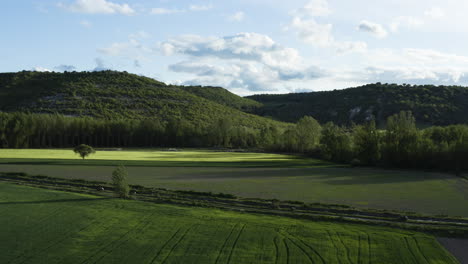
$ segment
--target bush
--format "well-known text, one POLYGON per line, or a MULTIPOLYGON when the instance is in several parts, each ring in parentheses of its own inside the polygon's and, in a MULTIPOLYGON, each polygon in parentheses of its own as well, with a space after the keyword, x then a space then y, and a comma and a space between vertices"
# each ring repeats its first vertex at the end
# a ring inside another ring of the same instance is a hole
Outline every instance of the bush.
POLYGON ((128 173, 125 167, 123 166, 119 166, 113 171, 112 176, 112 182, 114 187, 114 191, 117 195, 118 197, 123 198, 128 198, 129 196, 129 191, 130 189, 127 180, 128 173))

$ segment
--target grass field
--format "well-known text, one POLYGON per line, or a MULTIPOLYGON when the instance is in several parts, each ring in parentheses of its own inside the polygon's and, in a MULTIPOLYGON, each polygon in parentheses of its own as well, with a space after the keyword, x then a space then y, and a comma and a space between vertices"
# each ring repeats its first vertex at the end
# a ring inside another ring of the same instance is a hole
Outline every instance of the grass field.
POLYGON ((380 227, 295 220, 286 218, 253 215, 221 211, 211 209, 189 208, 113 199, 54 191, 0 183, 0 233, 3 237, 0 241, 0 263, 243 263, 430 263, 458 263, 433 237, 420 233, 380 227))
POLYGON ((190 151, 176 152, 143 150, 123 151, 99 151, 88 160, 82 161, 70 150, 2 150, 0 152, 0 172, 25 172, 33 175, 38 174, 56 177, 109 181, 113 166, 108 166, 127 162, 133 165, 141 165, 142 161, 145 166, 132 166, 128 167, 130 183, 152 187, 229 193, 244 197, 303 201, 353 205, 359 207, 375 208, 414 212, 437 215, 463 216, 468 218, 468 181, 448 174, 413 171, 403 171, 363 168, 340 167, 330 163, 295 156, 258 153, 233 153, 206 151, 190 151))
MULTIPOLYGON (((468 181, 444 173, 429 173, 413 171, 399 171, 365 168, 344 168, 320 167, 308 168, 256 168, 196 167, 128 167, 130 183, 151 187, 162 187, 170 189, 175 189, 220 192, 234 194, 241 197, 259 198, 302 201, 352 205, 358 207, 389 209, 408 211, 437 215, 463 216, 468 217, 468 181)), ((31 175, 45 175, 73 179, 84 179, 102 181, 109 181, 113 166, 40 165, 12 165, 0 164, 0 172, 25 172, 31 175)))
POLYGON ((285 155, 265 153, 223 152, 200 150, 168 151, 147 149, 116 151, 98 151, 85 160, 81 160, 78 155, 69 149, 0 149, 0 163, 20 164, 77 165, 97 165, 102 166, 109 165, 113 166, 119 164, 130 166, 191 167, 298 167, 321 166, 338 166, 335 164, 319 160, 290 155, 285 155))

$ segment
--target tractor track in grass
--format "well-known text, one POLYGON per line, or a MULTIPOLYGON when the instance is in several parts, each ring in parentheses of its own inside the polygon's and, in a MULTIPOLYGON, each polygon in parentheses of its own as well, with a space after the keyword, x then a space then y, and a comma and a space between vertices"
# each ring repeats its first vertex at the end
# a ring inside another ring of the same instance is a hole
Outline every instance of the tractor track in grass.
POLYGON ((411 244, 409 242, 408 237, 404 237, 405 243, 407 248, 411 255, 413 259, 413 262, 417 264, 419 263, 418 260, 418 259, 415 253, 412 249, 411 244))
POLYGON ((154 263, 154 262, 160 255, 165 247, 180 233, 183 227, 179 227, 173 234, 161 247, 156 254, 149 263, 154 263))
POLYGON ((353 262, 351 259, 350 252, 349 248, 346 245, 341 237, 340 233, 339 232, 335 232, 339 241, 343 246, 343 247, 345 250, 347 259, 350 264, 354 263, 353 262))
MULTIPOLYGON (((131 233, 127 233, 129 234, 134 233, 136 232, 137 234, 145 229, 152 224, 151 219, 155 212, 154 212, 151 214, 143 220, 136 227, 131 229, 131 233), (144 221, 147 220, 149 221, 144 221)), ((112 247, 103 255, 97 259, 94 263, 98 263, 99 261, 103 259, 109 255, 117 248, 118 248, 128 242, 131 238, 125 235, 126 239, 120 242, 119 243, 117 239, 114 243, 118 243, 113 247, 112 247)))
MULTIPOLYGON (((153 214, 150 214, 144 218, 139 221, 130 228, 125 233, 121 235, 117 238, 106 244, 102 247, 100 247, 92 254, 86 259, 81 263, 83 264, 88 262, 92 259, 103 252, 107 252, 103 255, 108 255, 112 250, 115 246, 116 244, 119 245, 124 242, 120 242, 121 240, 126 238, 136 229, 138 229, 146 224, 147 224, 147 220, 150 219, 153 214)), ((112 226, 110 225, 105 229, 108 230, 112 228, 112 226)), ((99 259, 99 260, 103 258, 102 255, 99 259)), ((92 262, 96 264, 97 261, 92 262)))
POLYGON ((165 257, 164 258, 161 262, 161 263, 165 263, 165 262, 171 255, 171 254, 175 249, 183 240, 188 233, 195 227, 195 225, 191 225, 193 226, 190 226, 174 244, 169 250, 165 257))
POLYGON ((226 238, 218 253, 217 257, 215 261, 215 264, 217 264, 222 255, 222 253, 224 250, 231 236, 236 228, 239 224, 240 223, 237 223, 233 225, 230 232, 226 238))
POLYGON ((283 237, 282 241, 285 246, 286 250, 286 263, 289 264, 290 262, 290 249, 287 243, 287 242, 286 238, 283 237))
POLYGON ((412 237, 412 239, 413 239, 417 249, 420 255, 425 259, 426 263, 430 264, 429 260, 427 258, 421 249, 420 245, 419 244, 419 243, 415 237, 412 237))
POLYGON ((286 231, 283 231, 286 233, 287 237, 290 241, 304 252, 311 261, 313 263, 315 263, 312 259, 311 255, 305 252, 307 251, 302 247, 299 245, 301 244, 307 248, 319 258, 323 264, 326 264, 325 260, 320 254, 320 253, 307 243, 303 240, 297 237, 286 231), (298 242, 292 240, 294 239, 298 241, 298 242))
POLYGON ((342 264, 341 260, 338 255, 339 255, 339 250, 332 236, 330 231, 328 230, 326 230, 328 236, 330 241, 331 241, 331 243, 335 249, 337 258, 339 264, 342 264))
POLYGON ((235 249, 237 245, 239 239, 241 235, 245 228, 246 224, 244 224, 237 235, 237 236, 231 248, 227 263, 228 264, 231 262, 232 256, 235 249))

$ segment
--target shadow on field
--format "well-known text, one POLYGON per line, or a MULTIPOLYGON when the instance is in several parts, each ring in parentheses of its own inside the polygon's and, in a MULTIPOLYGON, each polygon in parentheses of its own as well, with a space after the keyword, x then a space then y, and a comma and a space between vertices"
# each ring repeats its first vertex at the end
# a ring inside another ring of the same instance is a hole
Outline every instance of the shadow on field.
POLYGON ((4 202, 0 202, 0 206, 3 205, 11 205, 30 204, 35 204, 54 203, 59 203, 78 202, 82 202, 93 201, 104 200, 115 199, 113 198, 82 198, 80 199, 68 199, 52 200, 48 200, 28 201, 20 201, 4 202))

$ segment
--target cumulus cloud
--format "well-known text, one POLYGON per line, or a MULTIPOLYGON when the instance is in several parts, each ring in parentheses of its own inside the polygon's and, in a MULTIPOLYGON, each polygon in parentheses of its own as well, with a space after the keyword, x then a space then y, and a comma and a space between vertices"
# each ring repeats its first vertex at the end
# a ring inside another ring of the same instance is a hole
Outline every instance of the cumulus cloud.
POLYGON ((332 35, 332 24, 321 24, 317 23, 315 19, 311 18, 308 19, 298 16, 294 17, 287 30, 291 30, 296 32, 298 38, 307 43, 321 47, 326 47, 330 46, 334 43, 334 39, 332 35))
POLYGON ((256 33, 240 33, 234 36, 218 37, 205 37, 194 35, 186 35, 171 39, 158 45, 159 51, 164 55, 186 55, 190 59, 185 61, 171 65, 168 70, 180 73, 189 73, 197 77, 186 82, 191 84, 200 83, 219 85, 230 88, 246 89, 252 91, 262 91, 271 90, 281 82, 296 80, 310 80, 320 78, 326 75, 324 71, 317 67, 305 65, 297 50, 285 47, 275 42, 268 36, 256 33))
POLYGON ((63 8, 67 9, 73 12, 81 13, 94 14, 117 14, 115 13, 126 15, 132 15, 137 12, 127 4, 118 4, 110 1, 102 0, 77 0, 73 3, 68 5, 61 3, 58 5, 63 8))
POLYGON ((307 16, 315 16, 313 17, 322 16, 327 16, 331 14, 332 12, 329 6, 329 4, 327 0, 310 0, 305 6, 294 11, 294 15, 307 16))
POLYGON ((320 48, 330 48, 341 54, 352 52, 363 52, 367 49, 367 45, 365 42, 357 41, 340 41, 336 40, 332 33, 333 29, 333 25, 329 23, 319 23, 316 18, 319 16, 327 16, 332 12, 326 0, 314 0, 316 1, 311 1, 303 7, 291 12, 292 19, 288 26, 283 29, 294 32, 298 38, 304 42, 320 48))
POLYGON ((245 13, 241 11, 237 12, 229 16, 228 15, 228 20, 231 21, 235 22, 239 22, 243 21, 245 17, 245 13))
POLYGON ((368 21, 364 20, 360 22, 360 23, 358 26, 358 30, 365 32, 370 33, 373 35, 378 38, 385 38, 388 34, 388 33, 382 25, 368 21))

